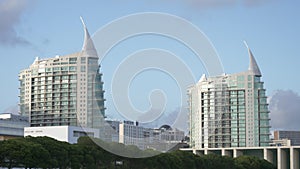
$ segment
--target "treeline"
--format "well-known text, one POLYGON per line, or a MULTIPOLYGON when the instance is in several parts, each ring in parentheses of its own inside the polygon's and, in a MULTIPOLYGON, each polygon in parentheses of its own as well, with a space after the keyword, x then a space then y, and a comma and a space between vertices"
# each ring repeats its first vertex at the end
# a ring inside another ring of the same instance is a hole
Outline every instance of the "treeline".
POLYGON ((0 167, 13 168, 13 167, 26 168, 56 168, 65 169, 69 168, 76 169, 97 169, 108 168, 153 169, 194 169, 246 169, 275 169, 276 167, 264 160, 250 156, 242 156, 234 159, 226 156, 211 155, 201 156, 197 156, 189 152, 177 151, 155 155, 157 152, 149 150, 143 151, 134 146, 126 146, 116 143, 105 143, 100 140, 92 140, 87 137, 80 137, 77 144, 70 144, 65 142, 61 142, 48 137, 27 137, 25 138, 13 139, 4 141, 0 141, 0 167), (156 155, 148 158, 129 158, 119 156, 109 152, 97 145, 105 144, 105 146, 110 147, 113 152, 119 151, 123 155, 132 155, 133 152, 138 156, 147 156, 156 155))

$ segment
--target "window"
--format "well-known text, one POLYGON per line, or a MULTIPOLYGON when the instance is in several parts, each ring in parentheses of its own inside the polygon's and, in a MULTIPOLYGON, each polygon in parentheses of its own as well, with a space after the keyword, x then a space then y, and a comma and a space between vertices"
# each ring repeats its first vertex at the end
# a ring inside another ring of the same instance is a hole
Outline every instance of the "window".
POLYGON ((77 131, 73 131, 73 137, 77 137, 86 136, 94 137, 94 133, 93 132, 89 132, 77 131))
POLYGON ((98 64, 98 58, 88 58, 88 64, 98 64))
POLYGON ((250 75, 248 75, 248 81, 252 81, 252 76, 250 75))
POLYGON ((85 57, 81 57, 81 64, 85 64, 86 62, 86 58, 85 57))
POLYGON ((81 72, 85 72, 86 71, 86 67, 85 66, 81 66, 81 72))
POLYGON ((46 72, 52 72, 52 68, 46 68, 46 72))
POLYGON ((69 58, 70 65, 71 64, 75 64, 77 62, 77 58, 69 58))
POLYGON ((60 69, 60 67, 54 67, 53 70, 55 72, 59 71, 60 69))
POLYGON ((68 67, 66 66, 60 68, 62 69, 60 70, 64 71, 68 71, 68 67))
POLYGON ((239 76, 238 75, 237 80, 241 82, 242 81, 244 81, 244 76, 242 75, 243 76, 239 76))
POLYGON ((69 71, 76 71, 76 67, 74 66, 70 66, 69 69, 69 71))

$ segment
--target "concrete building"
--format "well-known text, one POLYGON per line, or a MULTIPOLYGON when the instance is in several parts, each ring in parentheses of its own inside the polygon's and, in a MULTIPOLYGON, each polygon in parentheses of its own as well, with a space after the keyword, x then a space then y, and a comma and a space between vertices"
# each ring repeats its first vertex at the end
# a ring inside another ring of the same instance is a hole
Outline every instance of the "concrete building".
POLYGON ((42 136, 47 136, 55 139, 59 141, 62 141, 70 143, 77 143, 77 139, 82 136, 87 136, 97 138, 99 138, 99 129, 91 128, 80 127, 72 126, 44 126, 40 127, 25 127, 24 130, 24 137, 29 136, 35 137, 42 136))
POLYGON ((17 137, 23 137, 24 135, 24 127, 28 127, 29 126, 28 117, 9 113, 2 113, 4 114, 0 114, 0 140, 5 140, 17 137))
POLYGON ((270 144, 270 146, 291 146, 291 140, 287 139, 280 139, 278 140, 272 140, 270 144))
POLYGON ((118 121, 110 120, 106 122, 111 125, 106 131, 107 138, 111 138, 111 141, 125 144, 126 145, 135 145, 139 148, 143 150, 148 149, 153 149, 164 152, 167 151, 179 143, 181 143, 184 138, 184 132, 177 129, 173 129, 168 125, 164 125, 159 128, 154 129, 152 128, 147 128, 140 126, 138 122, 126 121, 122 121, 124 122, 118 121))
POLYGON ((234 147, 251 147, 268 146, 270 142, 269 136, 270 134, 269 113, 266 94, 261 77, 262 75, 253 55, 249 48, 248 49, 250 62, 248 71, 234 74, 227 74, 211 77, 202 76, 198 83, 188 88, 189 116, 190 147, 198 149, 203 148, 234 147))
POLYGON ((215 154, 219 155, 232 157, 234 158, 245 155, 251 156, 255 156, 261 159, 264 159, 270 162, 276 166, 277 166, 277 169, 299 169, 300 163, 300 155, 299 157, 300 150, 300 146, 281 146, 277 147, 273 146, 268 146, 270 147, 240 147, 218 148, 203 148, 199 149, 189 148, 183 148, 179 150, 185 151, 189 151, 201 156, 204 155, 211 154, 215 154))
POLYGON ((38 56, 30 66, 19 73, 20 88, 20 100, 19 105, 21 114, 29 116, 30 127, 51 126, 79 126, 91 128, 99 128, 103 122, 105 114, 104 100, 104 92, 103 88, 102 75, 100 72, 100 67, 98 63, 99 59, 95 48, 93 42, 85 25, 82 20, 84 28, 84 40, 82 50, 79 52, 62 56, 56 56, 52 58, 44 59, 39 59, 38 56))
POLYGON ((276 130, 278 131, 274 131, 274 140, 283 140, 287 139, 291 141, 291 145, 294 146, 300 146, 300 131, 290 131, 276 130))

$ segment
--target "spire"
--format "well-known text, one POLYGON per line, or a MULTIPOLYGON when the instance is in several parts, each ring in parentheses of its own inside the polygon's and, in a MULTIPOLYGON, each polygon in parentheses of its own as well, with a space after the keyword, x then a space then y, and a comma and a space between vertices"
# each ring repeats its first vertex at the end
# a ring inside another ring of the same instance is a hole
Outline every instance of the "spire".
POLYGON ((261 73, 256 61, 250 49, 245 41, 244 42, 248 50, 249 56, 249 66, 248 71, 254 74, 254 75, 261 76, 261 73))
POLYGON ((197 82, 201 82, 206 80, 206 75, 204 74, 203 73, 199 81, 197 82))
POLYGON ((84 28, 84 40, 83 44, 82 51, 85 52, 90 55, 96 55, 97 57, 97 53, 96 50, 94 46, 94 44, 92 40, 85 24, 82 17, 80 17, 82 23, 84 28))

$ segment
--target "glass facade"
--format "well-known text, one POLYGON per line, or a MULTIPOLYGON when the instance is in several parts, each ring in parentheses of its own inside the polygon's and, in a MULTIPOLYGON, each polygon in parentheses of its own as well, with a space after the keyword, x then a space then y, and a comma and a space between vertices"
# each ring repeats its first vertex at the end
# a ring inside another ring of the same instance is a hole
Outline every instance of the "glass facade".
POLYGON ((257 75, 250 71, 229 75, 225 75, 213 77, 208 77, 202 76, 201 80, 196 84, 188 89, 189 107, 189 120, 190 146, 193 148, 209 148, 232 147, 245 147, 268 146, 270 142, 269 136, 270 134, 269 114, 266 93, 261 80, 261 75, 257 75))
POLYGON ((79 53, 47 59, 37 60, 27 69, 21 71, 19 75, 20 87, 20 110, 21 114, 30 116, 30 124, 32 127, 37 126, 61 126, 65 125, 74 126, 80 126, 98 128, 103 120, 105 113, 103 83, 101 77, 102 75, 99 70, 98 57, 84 56, 83 58, 84 53, 80 52, 79 53), (80 59, 80 63, 76 61, 80 59), (81 70, 84 66, 84 71, 81 70))

